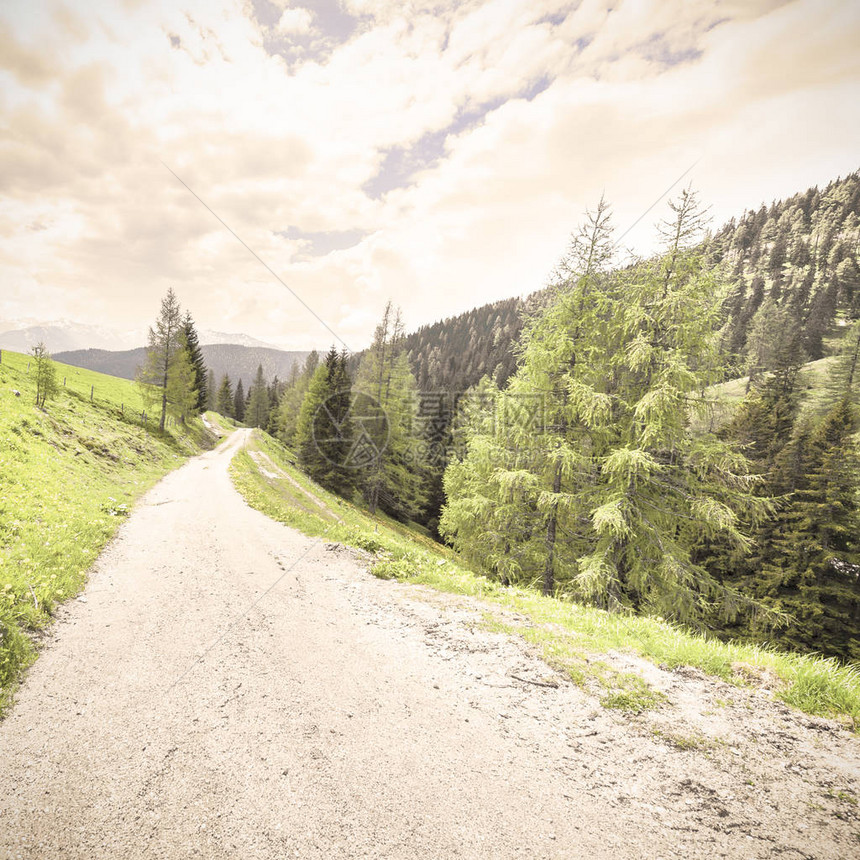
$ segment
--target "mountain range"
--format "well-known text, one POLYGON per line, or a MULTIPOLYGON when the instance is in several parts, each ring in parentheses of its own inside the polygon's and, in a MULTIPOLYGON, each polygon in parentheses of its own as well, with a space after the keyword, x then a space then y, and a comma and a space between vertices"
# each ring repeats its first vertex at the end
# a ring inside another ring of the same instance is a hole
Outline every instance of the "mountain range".
MULTIPOLYGON (((207 368, 213 372, 218 382, 227 373, 234 385, 241 379, 246 392, 256 374, 258 366, 262 366, 267 383, 277 377, 282 380, 288 379, 294 362, 303 365, 309 351, 287 351, 266 347, 245 346, 240 344, 205 344, 201 346, 207 368)), ((144 363, 146 348, 141 347, 132 350, 114 351, 95 349, 86 349, 53 353, 57 361, 127 379, 134 379, 138 367, 144 363)))
MULTIPOLYGON (((53 355, 62 352, 85 350, 125 351, 145 341, 145 333, 134 331, 122 332, 102 326, 83 324, 66 320, 48 322, 32 321, 22 321, 17 324, 0 321, 0 348, 26 353, 36 344, 42 341, 53 355)), ((255 348, 278 349, 272 345, 242 333, 230 333, 202 329, 197 332, 201 345, 229 344, 255 348)))

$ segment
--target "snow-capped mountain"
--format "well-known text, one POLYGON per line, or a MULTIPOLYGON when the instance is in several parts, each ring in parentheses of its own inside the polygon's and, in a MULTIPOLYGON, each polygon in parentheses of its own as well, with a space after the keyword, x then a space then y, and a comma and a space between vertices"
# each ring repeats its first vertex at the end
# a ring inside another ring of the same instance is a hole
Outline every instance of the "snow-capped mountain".
POLYGON ((92 348, 111 350, 122 350, 139 346, 146 337, 139 332, 120 332, 100 325, 87 325, 64 320, 47 322, 23 321, 0 322, 0 348, 22 352, 26 352, 39 342, 43 342, 50 352, 92 348))
POLYGON ((225 344, 245 346, 254 348, 277 349, 281 348, 271 344, 241 333, 227 333, 208 330, 200 330, 198 333, 198 338, 201 345, 225 344))

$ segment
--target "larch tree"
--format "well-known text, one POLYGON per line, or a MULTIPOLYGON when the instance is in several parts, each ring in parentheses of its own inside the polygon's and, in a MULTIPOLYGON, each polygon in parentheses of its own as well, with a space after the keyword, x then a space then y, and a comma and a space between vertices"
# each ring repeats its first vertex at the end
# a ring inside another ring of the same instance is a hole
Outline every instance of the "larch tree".
POLYGON ((160 408, 159 430, 164 430, 169 407, 176 404, 180 414, 186 414, 186 408, 194 382, 193 367, 190 378, 186 370, 190 364, 187 352, 182 314, 179 303, 173 289, 169 288, 166 296, 162 299, 160 313, 155 325, 149 329, 148 342, 144 364, 138 371, 137 379, 145 401, 160 408))
POLYGON ((166 392, 168 414, 184 425, 192 415, 197 413, 199 400, 198 393, 195 387, 196 377, 196 371, 191 359, 191 355, 185 344, 185 336, 183 331, 180 337, 182 346, 174 357, 168 379, 166 392))
POLYGON ((448 501, 440 522, 440 531, 467 555, 480 546, 484 559, 503 582, 524 582, 552 595, 561 572, 571 572, 577 553, 585 547, 565 526, 579 457, 570 420, 570 393, 566 374, 579 360, 575 345, 583 329, 595 325, 594 312, 599 304, 589 300, 608 288, 608 268, 612 260, 611 222, 608 204, 603 199, 571 238, 570 248, 557 268, 553 305, 527 323, 523 334, 522 363, 505 393, 497 392, 486 382, 478 389, 479 401, 471 416, 475 426, 465 428, 469 456, 450 465, 444 480, 448 501), (457 488, 459 482, 478 491, 474 496, 457 488), (480 414, 481 401, 491 406, 491 414, 480 414))
MULTIPOLYGON (((697 414, 708 410, 707 387, 719 378, 718 329, 721 290, 693 247, 693 235, 702 218, 693 193, 686 191, 672 206, 672 216, 664 225, 665 253, 659 258, 608 274, 594 266, 612 246, 606 205, 590 217, 568 266, 572 275, 561 282, 556 300, 528 326, 520 366, 502 400, 534 394, 547 396, 543 428, 538 431, 516 422, 501 422, 493 441, 505 456, 489 476, 497 500, 520 507, 536 561, 543 564, 543 589, 548 592, 561 582, 565 590, 610 609, 636 609, 684 621, 699 620, 719 603, 726 614, 745 599, 713 578, 693 557, 693 548, 702 536, 720 536, 743 551, 749 541, 740 524, 741 514, 763 508, 755 498, 745 458, 732 446, 692 423, 697 414)), ((458 535, 479 526, 460 499, 452 498, 443 520, 458 535)))

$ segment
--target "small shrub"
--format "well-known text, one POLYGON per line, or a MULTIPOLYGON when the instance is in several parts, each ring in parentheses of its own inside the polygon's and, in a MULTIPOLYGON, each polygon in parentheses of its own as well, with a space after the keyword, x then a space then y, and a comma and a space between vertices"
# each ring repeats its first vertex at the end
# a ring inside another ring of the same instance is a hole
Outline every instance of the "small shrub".
POLYGON ((407 580, 416 577, 420 571, 415 558, 408 555, 399 559, 385 559, 378 562, 371 568, 370 572, 379 579, 388 579, 407 580))

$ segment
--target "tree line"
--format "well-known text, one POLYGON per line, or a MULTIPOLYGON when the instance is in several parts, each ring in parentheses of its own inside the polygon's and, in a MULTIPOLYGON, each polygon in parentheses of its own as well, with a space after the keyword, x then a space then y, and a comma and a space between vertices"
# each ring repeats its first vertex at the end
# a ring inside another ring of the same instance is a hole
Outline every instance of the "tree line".
POLYGON ((857 262, 856 222, 845 210, 857 204, 854 176, 821 192, 770 207, 754 242, 744 216, 740 224, 709 237, 704 213, 690 190, 673 201, 659 229, 663 250, 652 258, 619 265, 609 207, 603 200, 574 236, 547 289, 525 302, 498 303, 405 337, 398 314, 389 305, 368 350, 351 358, 333 348, 323 360, 314 353, 286 382, 268 428, 294 450, 302 467, 327 488, 401 519, 422 521, 487 576, 620 612, 650 613, 728 637, 765 640, 851 659, 860 659, 860 471, 857 467, 858 311, 851 273, 857 262), (765 227, 807 210, 811 217, 790 222, 806 230, 795 240, 811 249, 803 273, 789 253, 778 289, 769 275, 757 308, 737 302, 752 264, 773 268, 773 244, 780 239, 765 227), (800 371, 821 335, 822 351, 834 353, 813 398, 804 399, 800 371), (746 395, 728 420, 716 385, 747 370, 746 395), (485 371, 460 398, 450 389, 478 368, 485 371), (499 344, 515 331, 517 342, 506 346, 513 370, 501 359, 499 344), (459 361, 442 360, 442 345, 459 344, 459 361), (811 288, 802 303, 795 287, 814 270, 811 288), (428 415, 428 402, 448 395, 447 404, 428 415), (415 355, 438 337, 425 362, 415 355), (387 416, 385 425, 374 417, 371 401, 387 416), (415 366, 430 391, 417 386, 415 366))
MULTIPOLYGON (((609 207, 603 200, 576 231, 547 288, 527 299, 498 302, 406 335, 398 310, 388 304, 369 348, 359 355, 313 353, 284 380, 266 381, 260 368, 249 390, 204 372, 205 396, 195 378, 196 402, 266 430, 289 446, 306 472, 330 490, 401 520, 422 523, 488 576, 621 612, 651 613, 727 637, 769 641, 855 660, 860 658, 860 481, 857 443, 858 355, 860 351, 860 287, 858 283, 858 175, 748 213, 712 234, 694 193, 688 190, 672 203, 660 227, 661 254, 620 265, 609 207), (727 415, 718 384, 743 375, 743 400, 727 415), (800 372, 805 363, 828 356, 812 384, 800 372)), ((170 357, 154 352, 162 410, 182 409, 184 401, 170 385, 170 357)), ((165 323, 150 333, 157 346, 173 328, 192 368, 187 314, 179 327, 165 323)), ((192 378, 178 357, 176 379, 192 378)))
POLYGON ((372 345, 356 360, 333 346, 323 359, 313 351, 300 369, 296 366, 283 389, 278 407, 270 420, 270 431, 295 452, 301 467, 321 485, 348 498, 361 498, 373 514, 378 510, 403 521, 417 520, 428 504, 424 487, 426 471, 424 443, 419 431, 419 401, 417 384, 409 364, 402 321, 398 310, 389 302, 375 331, 372 345))

